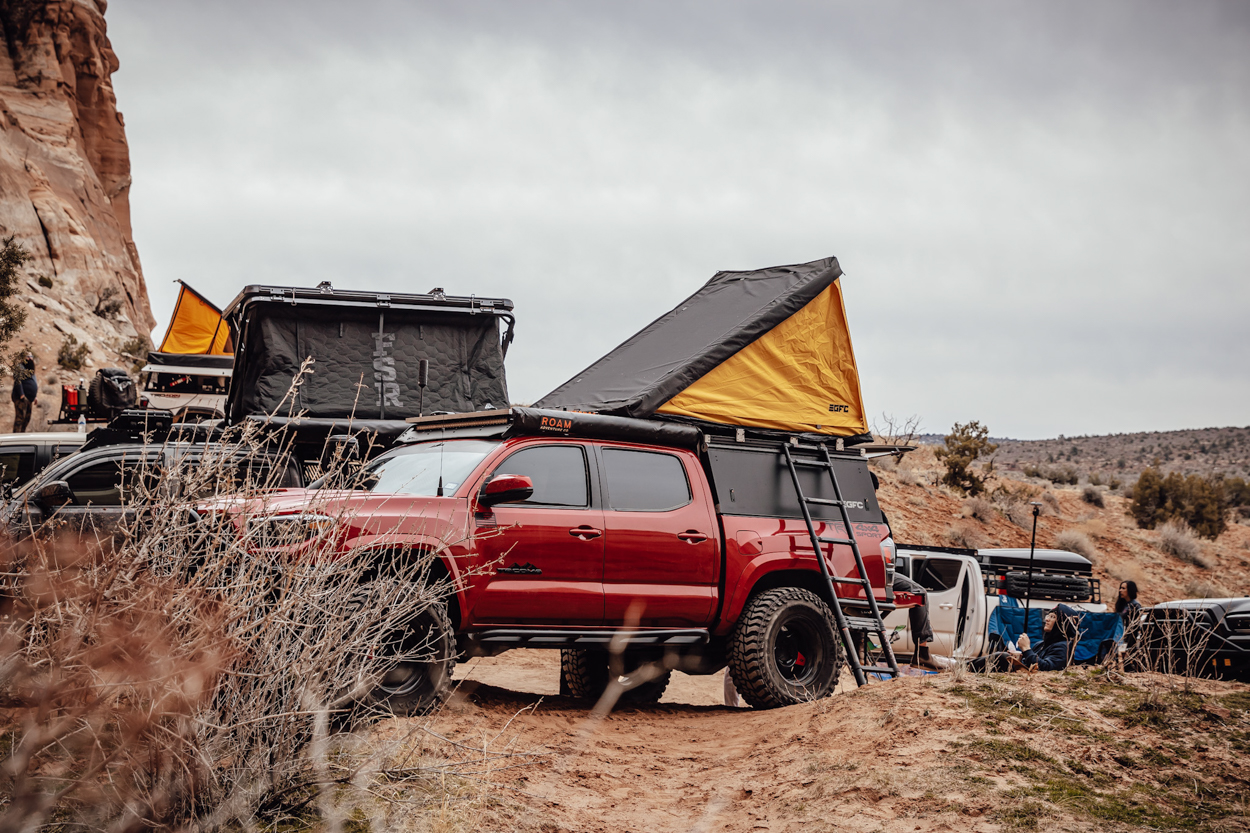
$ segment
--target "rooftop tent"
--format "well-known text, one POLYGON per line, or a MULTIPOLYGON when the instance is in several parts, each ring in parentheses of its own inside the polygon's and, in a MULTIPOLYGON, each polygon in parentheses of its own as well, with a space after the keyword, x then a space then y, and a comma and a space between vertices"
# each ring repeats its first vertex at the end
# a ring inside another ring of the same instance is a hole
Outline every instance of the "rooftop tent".
POLYGON ((237 351, 227 403, 227 417, 237 423, 250 416, 300 414, 302 420, 392 420, 401 431, 406 417, 442 412, 467 412, 508 406, 504 358, 513 331, 512 303, 509 299, 446 295, 439 290, 425 295, 338 290, 326 284, 317 288, 247 286, 223 313, 233 332, 237 351), (307 358, 314 361, 292 398, 287 398, 296 373, 307 358), (427 360, 428 385, 421 389, 420 360, 427 360))
POLYGON ((229 355, 232 351, 229 328, 223 323, 221 310, 185 283, 179 280, 180 286, 179 296, 165 336, 160 345, 159 352, 175 354, 196 354, 229 355))
POLYGON ((535 404, 541 408, 558 408, 635 417, 663 417, 761 429, 867 439, 867 427, 858 376, 839 283, 841 270, 835 257, 809 263, 744 272, 720 272, 687 299, 535 404))
POLYGON ((234 355, 177 354, 154 352, 148 352, 147 357, 147 364, 143 367, 142 372, 178 373, 192 375, 230 375, 234 362, 234 355))

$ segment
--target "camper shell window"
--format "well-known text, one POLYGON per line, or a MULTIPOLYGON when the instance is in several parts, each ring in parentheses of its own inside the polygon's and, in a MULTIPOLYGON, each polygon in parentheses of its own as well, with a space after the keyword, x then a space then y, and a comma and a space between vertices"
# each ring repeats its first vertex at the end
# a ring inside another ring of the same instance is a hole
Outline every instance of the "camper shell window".
MULTIPOLYGON (((780 448, 775 445, 764 446, 712 445, 707 453, 722 514, 785 518, 803 518, 789 469, 780 448)), ((834 463, 843 498, 850 503, 847 508, 851 523, 885 523, 875 495, 866 460, 834 456, 834 463)), ((797 470, 804 493, 809 498, 834 499, 833 487, 826 469, 800 465, 797 470)), ((813 520, 840 521, 842 516, 836 506, 810 505, 813 520)), ((817 459, 812 452, 796 452, 807 459, 817 459)))
POLYGON ((221 376, 213 376, 193 375, 182 373, 163 373, 153 372, 149 374, 145 390, 160 393, 181 393, 225 395, 228 383, 227 377, 221 376))

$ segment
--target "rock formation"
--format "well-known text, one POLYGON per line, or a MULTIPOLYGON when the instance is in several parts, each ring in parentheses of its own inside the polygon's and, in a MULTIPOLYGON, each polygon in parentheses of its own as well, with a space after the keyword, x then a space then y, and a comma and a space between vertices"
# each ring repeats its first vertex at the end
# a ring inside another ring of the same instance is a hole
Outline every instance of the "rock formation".
MULTIPOLYGON (((103 366, 129 367, 134 360, 120 355, 123 344, 148 337, 154 321, 131 228, 129 207, 130 163, 122 115, 118 110, 110 76, 120 66, 107 37, 104 16, 108 0, 0 0, 0 224, 0 237, 14 236, 32 256, 24 288, 31 311, 25 328, 7 348, 8 352, 28 345, 36 355, 41 395, 29 430, 42 430, 47 419, 55 419, 60 402, 59 382, 75 381, 103 366), (58 350, 69 336, 88 347, 81 372, 58 367, 58 350)), ((0 382, 0 432, 9 430, 8 377, 0 382)))

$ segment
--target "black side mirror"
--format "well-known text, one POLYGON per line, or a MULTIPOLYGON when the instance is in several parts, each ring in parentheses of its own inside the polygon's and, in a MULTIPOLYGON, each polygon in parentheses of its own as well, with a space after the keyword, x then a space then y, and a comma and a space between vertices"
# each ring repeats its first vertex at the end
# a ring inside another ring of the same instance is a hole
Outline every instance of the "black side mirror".
POLYGON ((327 438, 321 455, 320 464, 323 472, 328 471, 335 463, 344 464, 356 463, 361 459, 360 446, 356 437, 348 435, 332 435, 327 438))
POLYGON ((502 503, 519 502, 527 500, 533 495, 534 487, 531 479, 527 476, 507 474, 498 474, 485 484, 478 499, 479 506, 487 507, 502 503))
POLYGON ((50 482, 42 486, 35 495, 35 502, 48 511, 64 506, 74 500, 74 495, 67 482, 58 480, 50 482))

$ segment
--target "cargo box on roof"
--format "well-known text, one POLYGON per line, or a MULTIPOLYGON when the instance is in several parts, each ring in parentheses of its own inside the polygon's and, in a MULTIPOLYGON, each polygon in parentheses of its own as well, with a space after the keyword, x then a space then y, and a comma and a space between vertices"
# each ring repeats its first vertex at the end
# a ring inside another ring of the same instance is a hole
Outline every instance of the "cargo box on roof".
POLYGON ((337 290, 324 283, 318 289, 248 285, 222 313, 231 328, 236 351, 234 371, 227 399, 227 417, 232 424, 260 414, 301 415, 311 420, 401 421, 420 412, 466 412, 509 405, 503 360, 514 329, 511 300, 447 295, 437 290, 429 294, 390 294, 337 290), (310 371, 291 399, 287 393, 302 362, 313 359, 310 371), (428 360, 428 387, 419 388, 419 361, 428 360))

